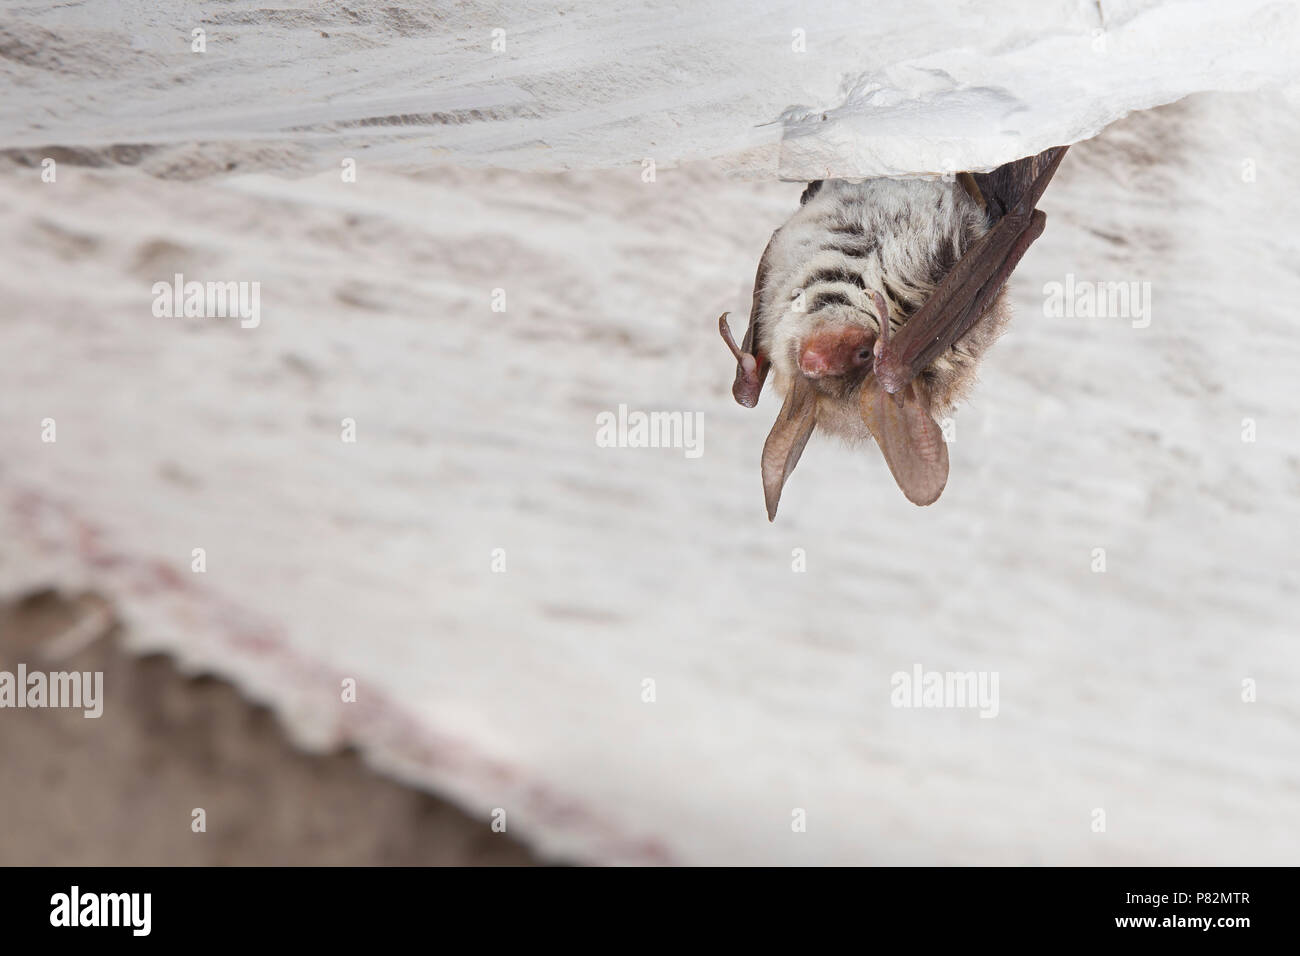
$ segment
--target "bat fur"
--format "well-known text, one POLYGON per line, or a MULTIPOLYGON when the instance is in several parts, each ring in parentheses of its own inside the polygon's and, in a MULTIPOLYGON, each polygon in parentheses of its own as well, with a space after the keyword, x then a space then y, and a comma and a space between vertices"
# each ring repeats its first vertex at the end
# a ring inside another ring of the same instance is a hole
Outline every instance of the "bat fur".
MULTIPOLYGON (((874 341, 880 330, 871 293, 879 291, 889 306, 892 330, 897 330, 920 307, 969 246, 988 230, 985 213, 959 183, 878 179, 855 183, 839 180, 825 181, 773 238, 767 253, 767 271, 755 298, 760 311, 759 348, 770 357, 775 388, 784 396, 799 372, 800 345, 822 329, 846 325, 864 328, 874 341)), ((975 382, 979 359, 1006 327, 1010 308, 1001 292, 979 320, 954 345, 921 374, 930 396, 930 412, 938 420, 969 394, 975 382)), ((866 374, 813 379, 817 392, 817 426, 854 444, 872 438, 852 398, 866 374)))

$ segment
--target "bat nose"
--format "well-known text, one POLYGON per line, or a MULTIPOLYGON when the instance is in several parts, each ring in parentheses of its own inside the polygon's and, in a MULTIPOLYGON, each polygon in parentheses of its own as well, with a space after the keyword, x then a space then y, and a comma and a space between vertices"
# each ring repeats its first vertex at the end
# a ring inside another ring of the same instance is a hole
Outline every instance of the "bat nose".
POLYGON ((801 371, 807 376, 813 378, 841 375, 870 363, 872 359, 872 336, 867 330, 854 327, 842 327, 817 332, 805 339, 802 345, 798 363, 801 371))

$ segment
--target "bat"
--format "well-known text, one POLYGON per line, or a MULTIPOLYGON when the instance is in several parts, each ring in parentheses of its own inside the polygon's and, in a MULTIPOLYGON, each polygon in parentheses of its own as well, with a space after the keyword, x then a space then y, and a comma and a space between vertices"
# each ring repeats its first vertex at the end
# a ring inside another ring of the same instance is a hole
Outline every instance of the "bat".
POLYGON ((761 470, 768 519, 774 521, 781 492, 817 428, 854 444, 875 441, 903 495, 917 505, 933 504, 946 486, 949 467, 947 448, 938 422, 972 389, 981 357, 1006 327, 1010 314, 1002 289, 1027 249, 1045 228, 1045 214, 1035 207, 1068 148, 1057 147, 984 173, 962 173, 952 182, 880 179, 815 181, 806 186, 799 210, 772 235, 758 265, 748 328, 740 346, 734 342, 725 313, 719 318, 720 334, 737 362, 732 395, 741 406, 755 407, 769 372, 785 400, 762 451, 761 470))

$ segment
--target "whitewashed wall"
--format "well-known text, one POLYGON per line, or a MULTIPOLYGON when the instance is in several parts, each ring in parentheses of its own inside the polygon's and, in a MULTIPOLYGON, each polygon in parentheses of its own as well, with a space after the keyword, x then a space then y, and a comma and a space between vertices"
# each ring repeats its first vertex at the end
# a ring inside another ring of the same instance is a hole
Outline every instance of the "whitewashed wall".
MULTIPOLYGON (((1300 658, 1294 638, 1300 449, 1293 415, 1300 357, 1292 331, 1300 287, 1295 110, 1282 94, 1204 96, 1125 120, 1072 150, 1043 203, 1050 225, 1016 274, 1014 330, 991 353, 977 398, 959 414, 949 487, 938 506, 919 510, 903 501, 881 461, 815 441, 789 484, 775 526, 763 514, 757 455, 778 403, 744 411, 730 401, 731 362, 714 331, 719 311, 743 308, 765 238, 798 202, 799 185, 738 180, 735 140, 697 136, 715 161, 662 166, 649 184, 618 126, 573 128, 574 143, 615 143, 586 164, 622 167, 566 174, 439 167, 410 175, 364 161, 346 185, 312 135, 268 130, 265 150, 286 149, 285 169, 329 168, 294 181, 263 173, 174 182, 159 167, 89 169, 62 162, 54 185, 20 164, 0 175, 0 294, 0 591, 47 583, 95 587, 118 600, 135 647, 167 650, 190 668, 218 670, 275 707, 304 744, 356 743, 375 766, 452 796, 487 822, 493 807, 507 808, 510 830, 547 853, 602 862, 1292 863, 1297 857, 1300 658), (149 286, 173 276, 261 282, 262 324, 154 318, 149 286), (890 676, 913 667, 999 672, 1000 715, 890 707, 890 676), (705 453, 596 447, 595 415, 618 406, 703 412, 705 453), (1043 317, 1043 285, 1072 273, 1080 280, 1151 282, 1153 320, 1043 317), (339 702, 343 678, 359 680, 357 704, 339 702), (191 573, 192 548, 206 548, 207 573, 191 573), (340 441, 341 419, 357 420, 357 443, 340 441), (793 809, 807 810, 807 833, 791 832, 793 809), (1242 680, 1258 681, 1258 702, 1242 702, 1242 680), (57 443, 40 441, 44 418, 57 421, 57 443), (494 288, 506 289, 507 311, 490 311, 494 288), (1106 810, 1106 833, 1091 832, 1094 808, 1106 810)), ((101 143, 206 121, 224 149, 249 150, 246 102, 302 105, 331 97, 317 58, 297 54, 303 75, 268 71, 256 91, 214 85, 199 112, 200 70, 176 86, 174 112, 121 117, 138 78, 103 92, 99 120, 52 103, 41 132, 53 143, 94 127, 101 143)), ((352 55, 394 75, 370 95, 424 88, 417 68, 396 72, 401 29, 366 44, 369 12, 352 55)), ((454 155, 538 166, 507 141, 490 153, 486 123, 443 132, 454 155)), ((25 14, 90 44, 89 7, 25 14)), ((9 145, 37 142, 5 96, 9 145)), ((335 96, 357 106, 362 78, 341 70, 335 96)), ((220 4, 204 15, 229 21, 247 7, 220 4)), ((229 44, 259 44, 250 26, 229 44)), ((478 43, 477 22, 454 35, 478 43)))
POLYGON ((983 168, 1092 136, 1116 118, 1197 92, 1292 87, 1299 81, 1300 9, 1288 0, 877 0, 620 0, 558 4, 550 0, 448 4, 442 0, 358 0, 267 5, 250 1, 118 0, 47 5, 0 0, 0 68, 18 93, 0 100, 0 125, 8 147, 76 146, 116 162, 139 162, 154 175, 189 179, 253 169, 299 173, 337 166, 342 155, 415 170, 446 163, 547 171, 709 159, 758 180, 912 174, 983 168), (203 53, 193 51, 195 30, 203 31, 203 53))

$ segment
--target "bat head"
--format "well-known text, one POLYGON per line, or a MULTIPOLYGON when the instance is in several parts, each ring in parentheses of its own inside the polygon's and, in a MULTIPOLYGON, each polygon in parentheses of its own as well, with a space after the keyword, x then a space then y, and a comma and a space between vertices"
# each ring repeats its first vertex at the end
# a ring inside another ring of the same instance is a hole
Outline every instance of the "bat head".
POLYGON ((931 392, 921 377, 896 396, 886 393, 871 374, 878 343, 889 337, 889 309, 878 291, 872 294, 873 313, 850 309, 822 310, 814 321, 784 322, 785 342, 772 354, 778 387, 785 384, 786 400, 763 449, 762 472, 769 521, 774 519, 783 487, 816 427, 855 442, 874 438, 903 493, 916 504, 925 505, 937 500, 947 480, 948 454, 931 409, 931 392))
POLYGON ((872 371, 874 346, 879 336, 879 325, 875 313, 846 306, 820 310, 814 317, 793 312, 780 323, 775 332, 772 353, 772 367, 778 389, 788 392, 791 383, 799 378, 807 382, 809 394, 817 399, 819 407, 818 423, 821 429, 854 443, 871 438, 857 410, 857 395, 872 371))

